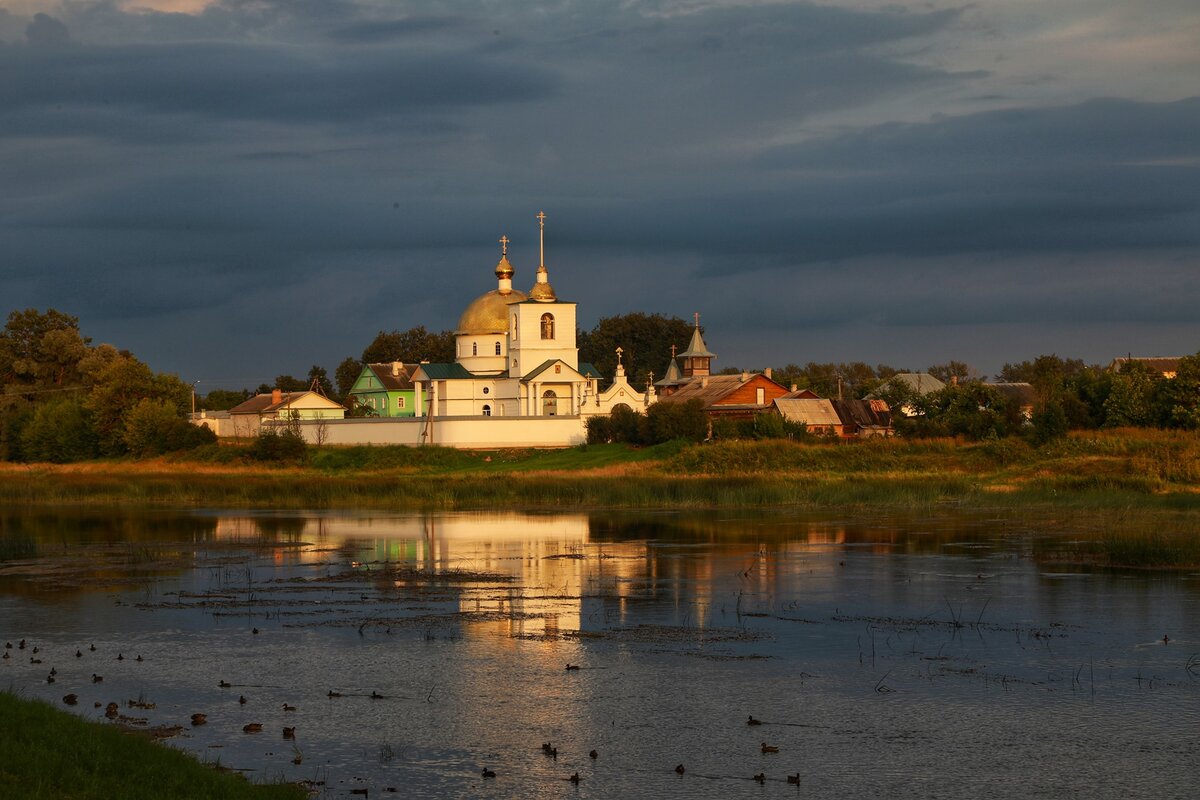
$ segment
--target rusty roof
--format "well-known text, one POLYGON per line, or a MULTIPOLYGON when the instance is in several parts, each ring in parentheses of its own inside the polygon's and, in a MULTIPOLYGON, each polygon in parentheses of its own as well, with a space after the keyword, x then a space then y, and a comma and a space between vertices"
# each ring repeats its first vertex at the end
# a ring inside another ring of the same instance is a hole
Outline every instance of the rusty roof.
POLYGON ((412 376, 420 365, 415 363, 411 364, 404 364, 400 362, 384 362, 382 363, 372 363, 367 365, 385 390, 392 391, 414 391, 415 387, 412 381, 412 376), (399 374, 393 374, 396 363, 399 363, 399 374))
POLYGON ((774 405, 788 421, 803 423, 807 425, 830 426, 842 425, 843 423, 830 400, 809 398, 779 398, 774 401, 774 405))

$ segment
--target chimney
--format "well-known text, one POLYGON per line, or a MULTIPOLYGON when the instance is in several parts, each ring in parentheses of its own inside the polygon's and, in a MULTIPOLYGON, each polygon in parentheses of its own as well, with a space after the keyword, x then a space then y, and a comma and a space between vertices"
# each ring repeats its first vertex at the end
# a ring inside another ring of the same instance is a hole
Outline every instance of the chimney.
POLYGON ((954 386, 958 386, 958 376, 956 375, 952 375, 951 378, 951 385, 954 386))
POLYGON ((398 361, 392 361, 392 376, 397 378, 401 374, 402 366, 402 362, 398 361))
POLYGON ((797 384, 793 382, 790 386, 790 392, 797 392, 798 388, 797 384))
POLYGON ((279 388, 272 389, 272 404, 280 404, 282 401, 282 392, 279 388))
POLYGON ((701 381, 701 388, 707 388, 709 384, 709 380, 708 376, 702 376, 701 381))
POLYGON ((742 383, 743 382, 745 382, 749 380, 750 376, 749 372, 745 371, 742 371, 741 376, 742 383))
POLYGON ((763 373, 765 377, 769 379, 773 379, 773 369, 768 367, 764 369, 763 373))

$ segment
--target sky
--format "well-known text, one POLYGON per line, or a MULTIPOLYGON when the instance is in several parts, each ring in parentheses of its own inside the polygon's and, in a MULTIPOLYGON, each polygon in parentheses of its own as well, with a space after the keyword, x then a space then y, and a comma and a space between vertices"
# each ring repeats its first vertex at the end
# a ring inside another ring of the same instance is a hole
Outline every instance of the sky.
POLYGON ((533 285, 538 259, 537 212, 546 213, 546 263, 559 299, 575 301, 584 330, 603 317, 638 311, 701 318, 717 369, 848 360, 918 369, 956 359, 992 375, 1003 365, 1049 353, 1105 364, 1116 355, 1183 355, 1200 351, 1200 3, 1190 0, 979 0, 969 3, 563 0, 547 3, 453 0, 0 0, 0 310, 53 307, 79 316, 84 333, 206 388, 251 386, 358 355, 380 329, 451 329, 470 300, 494 287, 500 235, 508 235, 517 289, 533 285))

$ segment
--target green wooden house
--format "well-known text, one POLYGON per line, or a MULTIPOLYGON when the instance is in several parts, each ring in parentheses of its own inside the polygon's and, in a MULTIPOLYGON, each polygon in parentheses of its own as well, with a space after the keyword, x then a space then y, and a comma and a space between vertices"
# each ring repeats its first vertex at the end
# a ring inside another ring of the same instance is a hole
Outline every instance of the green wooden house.
POLYGON ((366 410, 369 415, 381 417, 412 417, 416 415, 415 402, 415 387, 412 381, 412 375, 419 365, 392 362, 365 365, 349 392, 348 405, 359 410, 366 410))

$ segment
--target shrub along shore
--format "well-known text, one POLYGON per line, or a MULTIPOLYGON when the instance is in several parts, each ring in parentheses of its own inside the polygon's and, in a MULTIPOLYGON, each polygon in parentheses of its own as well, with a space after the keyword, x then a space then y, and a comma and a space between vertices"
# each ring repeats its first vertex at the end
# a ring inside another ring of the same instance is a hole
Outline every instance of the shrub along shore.
POLYGON ((81 800, 133 800, 165 798, 224 798, 228 800, 301 800, 309 794, 299 786, 282 784, 254 785, 238 774, 217 771, 184 753, 156 743, 142 733, 135 734, 117 726, 84 720, 39 701, 28 700, 0 691, 0 797, 34 800, 70 798, 81 800))
POLYGON ((0 505, 104 504, 198 507, 309 509, 353 508, 427 510, 588 508, 593 509, 694 509, 731 507, 828 508, 919 508, 950 504, 984 508, 1033 505, 1046 507, 1152 509, 1187 513, 1200 510, 1200 434, 1132 429, 1073 434, 1036 448, 1019 438, 973 443, 951 440, 874 440, 840 443, 775 440, 690 444, 675 442, 643 449, 622 445, 590 445, 560 450, 462 451, 431 447, 311 447, 289 462, 263 463, 247 458, 248 444, 211 445, 176 457, 143 461, 117 460, 68 465, 0 465, 0 505))

